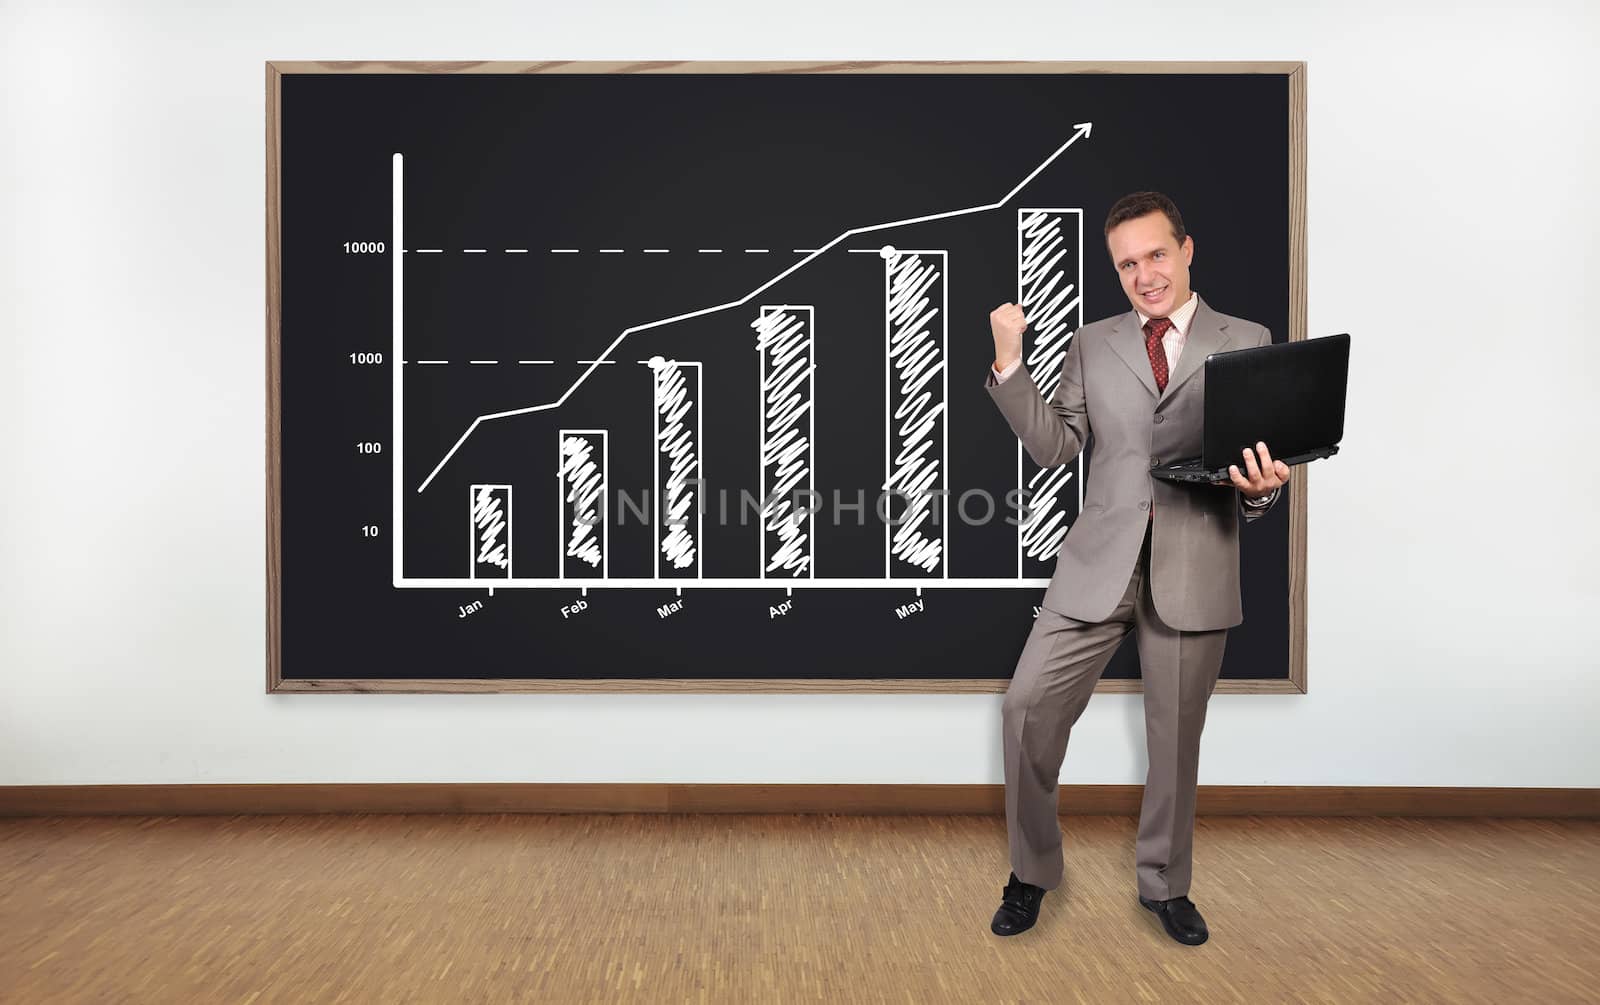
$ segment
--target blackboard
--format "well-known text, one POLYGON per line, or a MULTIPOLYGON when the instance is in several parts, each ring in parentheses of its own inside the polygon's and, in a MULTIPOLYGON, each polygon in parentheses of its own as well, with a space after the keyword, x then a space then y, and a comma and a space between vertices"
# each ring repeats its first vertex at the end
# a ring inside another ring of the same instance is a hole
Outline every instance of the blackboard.
MULTIPOLYGON (((992 354, 987 312, 1015 300, 1067 337, 1079 325, 1129 309, 1103 247, 1107 208, 1126 191, 1155 188, 1174 197, 1197 244, 1192 283, 1217 310, 1265 323, 1279 340, 1304 337, 1303 65, 1299 64, 267 64, 268 680, 269 691, 652 690, 1003 691, 1051 571, 1053 547, 1074 519, 1093 452, 1042 482, 982 386, 992 354), (1019 527, 1019 490, 1049 503, 1019 527)), ((1304 691, 1304 476, 1301 468, 1284 501, 1241 533, 1245 623, 1230 632, 1219 691, 1304 691)), ((1105 690, 1137 689, 1138 662, 1131 635, 1100 683, 1105 690)))

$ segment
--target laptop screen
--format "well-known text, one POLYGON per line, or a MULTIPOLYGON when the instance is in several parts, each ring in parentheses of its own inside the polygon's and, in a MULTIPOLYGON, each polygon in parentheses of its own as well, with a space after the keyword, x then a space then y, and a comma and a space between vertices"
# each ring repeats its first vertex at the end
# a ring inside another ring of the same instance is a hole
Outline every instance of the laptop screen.
POLYGON ((1335 446, 1342 439, 1348 367, 1349 334, 1343 334, 1211 354, 1205 361, 1205 392, 1202 464, 1208 469, 1218 469, 1237 462, 1243 449, 1262 440, 1274 457, 1289 457, 1335 446))

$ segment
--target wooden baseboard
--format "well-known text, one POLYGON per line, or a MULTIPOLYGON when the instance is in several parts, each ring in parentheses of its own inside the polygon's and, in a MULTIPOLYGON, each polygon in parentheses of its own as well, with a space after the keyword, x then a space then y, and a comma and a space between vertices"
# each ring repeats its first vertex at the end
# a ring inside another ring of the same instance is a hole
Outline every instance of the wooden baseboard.
MULTIPOLYGON (((75 815, 200 815, 364 813, 818 813, 865 815, 908 814, 1004 814, 1004 786, 991 784, 715 784, 686 783, 355 783, 351 784, 199 784, 0 786, 0 817, 75 815)), ((1197 814, 1210 815, 1600 818, 1600 788, 1296 786, 1200 786, 1197 814)), ((1059 789, 1060 809, 1064 815, 1137 815, 1143 787, 1139 785, 1074 785, 1059 789)))

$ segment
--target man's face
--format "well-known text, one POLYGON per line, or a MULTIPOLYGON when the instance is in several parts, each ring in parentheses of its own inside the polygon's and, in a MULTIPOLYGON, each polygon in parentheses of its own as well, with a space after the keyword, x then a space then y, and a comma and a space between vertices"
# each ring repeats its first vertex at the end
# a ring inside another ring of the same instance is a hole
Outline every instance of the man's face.
POLYGON ((1187 234, 1181 246, 1175 241, 1170 222, 1163 212, 1153 212, 1118 224, 1107 235, 1108 248, 1123 289, 1132 305, 1148 317, 1165 317, 1188 300, 1190 295, 1189 268, 1193 255, 1193 239, 1187 234))

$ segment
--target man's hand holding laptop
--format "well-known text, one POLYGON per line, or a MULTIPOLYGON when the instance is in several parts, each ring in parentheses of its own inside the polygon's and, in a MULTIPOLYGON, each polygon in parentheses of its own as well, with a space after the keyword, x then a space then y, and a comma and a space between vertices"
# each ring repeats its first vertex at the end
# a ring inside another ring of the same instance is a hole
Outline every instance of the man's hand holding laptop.
POLYGON ((1242 450, 1245 468, 1243 474, 1238 465, 1229 465, 1230 482, 1217 481, 1212 484, 1223 485, 1230 484, 1248 498, 1261 498, 1290 480, 1290 468, 1282 462, 1273 460, 1264 441, 1258 442, 1254 450, 1247 448, 1242 450))

